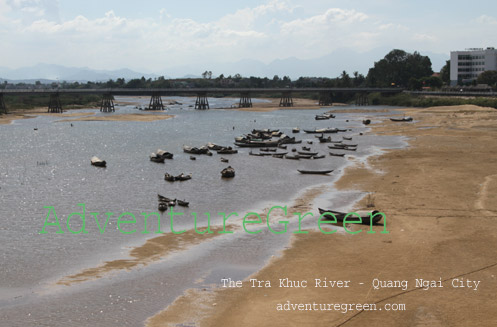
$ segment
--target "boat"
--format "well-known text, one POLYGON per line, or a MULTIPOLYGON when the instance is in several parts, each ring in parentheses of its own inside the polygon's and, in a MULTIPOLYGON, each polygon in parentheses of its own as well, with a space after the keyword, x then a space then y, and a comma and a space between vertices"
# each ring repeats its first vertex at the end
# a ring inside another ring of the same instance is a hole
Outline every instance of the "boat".
POLYGON ((196 157, 192 156, 190 156, 190 160, 196 160, 196 157))
POLYGON ((313 155, 305 155, 299 154, 299 158, 302 159, 312 159, 313 155))
POLYGON ((285 155, 285 159, 299 160, 300 158, 300 156, 298 155, 285 155))
POLYGON ((91 165, 93 165, 97 167, 106 167, 106 161, 104 160, 102 160, 95 156, 94 155, 91 159, 91 165))
POLYGON ((337 133, 338 131, 338 129, 334 128, 324 128, 324 129, 306 130, 303 131, 306 133, 314 134, 329 133, 337 133))
POLYGON ((344 141, 345 140, 351 141, 352 139, 352 137, 348 137, 344 136, 342 137, 344 141))
POLYGON ((302 146, 302 150, 306 151, 310 151, 310 147, 308 147, 302 146))
POLYGON ((158 193, 158 198, 159 202, 164 202, 168 203, 174 201, 176 201, 176 199, 172 199, 161 195, 159 194, 158 193))
POLYGON ((260 153, 255 153, 251 151, 250 150, 249 155, 254 156, 263 156, 266 154, 260 153))
POLYGON ((329 152, 330 156, 335 156, 344 157, 345 153, 337 153, 329 152))
POLYGON ((150 156, 150 161, 158 163, 164 163, 165 159, 166 158, 163 158, 159 156, 158 157, 156 153, 152 153, 150 156))
POLYGON ((285 149, 286 151, 287 147, 286 145, 280 145, 282 144, 278 145, 278 148, 283 149, 285 149))
POLYGON ((312 155, 310 156, 316 155, 319 153, 317 152, 309 152, 297 151, 299 155, 312 155))
POLYGON ((307 144, 313 144, 313 141, 307 141, 307 144))
POLYGON ((316 155, 312 156, 312 159, 320 159, 325 158, 325 155, 316 155))
POLYGON ((175 180, 178 181, 183 181, 188 180, 192 178, 192 174, 185 175, 184 173, 179 174, 181 175, 175 176, 175 180))
POLYGON ((398 118, 390 118, 391 121, 396 122, 409 122, 413 120, 413 118, 409 116, 408 117, 398 118))
POLYGON ((165 173, 164 179, 167 181, 173 182, 175 181, 175 177, 168 173, 165 173))
POLYGON ((277 158, 282 158, 288 153, 286 152, 284 153, 280 153, 272 154, 272 157, 277 158))
POLYGON ((177 204, 180 206, 187 207, 189 206, 189 202, 182 200, 177 200, 177 204))
POLYGON ((265 152, 275 152, 278 150, 275 148, 261 148, 260 151, 265 152))
POLYGON ((293 128, 292 131, 292 133, 300 133, 300 129, 298 128, 293 128))
POLYGON ((227 163, 230 161, 227 159, 222 157, 220 158, 221 162, 227 163))
POLYGON ((371 122, 371 120, 370 119, 366 119, 361 122, 365 125, 369 125, 371 122))
POLYGON ((327 120, 331 118, 332 117, 330 117, 326 115, 316 115, 315 118, 315 120, 327 120))
POLYGON ((279 141, 249 141, 245 143, 235 142, 235 145, 239 147, 277 147, 279 143, 279 141))
MULTIPOLYGON (((361 217, 361 224, 370 225, 371 223, 371 217, 372 219, 372 225, 376 224, 382 219, 383 215, 379 211, 375 210, 370 213, 366 215, 362 214, 361 217)), ((348 214, 348 213, 318 208, 320 215, 322 215, 326 213, 330 213, 334 216, 328 215, 330 217, 336 217, 337 223, 338 221, 342 222, 348 214)), ((355 215, 349 215, 347 218, 347 222, 359 222, 359 218, 355 215)))
POLYGON ((209 150, 217 151, 228 147, 218 145, 210 142, 208 143, 206 144, 208 145, 206 145, 209 150))
POLYGON ((228 167, 222 170, 221 173, 222 177, 225 178, 233 178, 235 175, 235 169, 230 166, 228 166, 228 167))
POLYGON ((328 174, 330 173, 334 171, 332 170, 304 170, 298 169, 297 171, 303 174, 328 174))
POLYGON ((195 154, 203 154, 212 155, 207 146, 203 146, 199 148, 195 147, 188 146, 184 145, 183 147, 183 151, 186 153, 195 154))
POLYGON ((158 206, 158 210, 161 212, 166 211, 168 207, 167 203, 163 202, 159 202, 158 206))
POLYGON ((356 151, 358 149, 355 147, 346 147, 332 146, 328 146, 329 149, 344 150, 352 151, 356 151))
POLYGON ((330 135, 328 138, 320 137, 318 138, 320 143, 332 143, 332 140, 330 135))
POLYGON ((159 148, 156 152, 156 156, 161 157, 159 158, 169 159, 173 159, 173 153, 168 152, 160 149, 159 148))
POLYGON ((234 154, 238 153, 238 150, 234 149, 233 149, 230 147, 225 147, 227 148, 223 148, 219 150, 217 150, 218 155, 219 154, 234 154))

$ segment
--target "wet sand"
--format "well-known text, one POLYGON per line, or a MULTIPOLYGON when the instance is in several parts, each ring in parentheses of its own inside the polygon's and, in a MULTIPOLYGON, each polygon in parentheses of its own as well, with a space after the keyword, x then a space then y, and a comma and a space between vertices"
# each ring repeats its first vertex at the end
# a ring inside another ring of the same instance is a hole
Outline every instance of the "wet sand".
POLYGON ((371 124, 374 134, 405 135, 409 137, 409 147, 401 150, 393 150, 369 160, 368 167, 357 165, 349 169, 336 185, 341 189, 363 190, 372 196, 360 202, 357 209, 366 209, 367 202, 386 214, 386 234, 381 234, 385 226, 373 226, 375 234, 367 233, 369 226, 351 226, 358 234, 337 233, 326 235, 318 231, 293 237, 292 245, 250 278, 270 281, 272 287, 253 288, 246 279, 241 288, 220 288, 209 290, 189 290, 170 306, 147 321, 147 326, 176 326, 180 324, 191 326, 474 326, 495 326, 497 319, 495 308, 497 281, 497 203, 494 198, 497 193, 497 110, 467 105, 461 106, 401 110, 415 118, 415 123, 399 123, 386 120, 379 124, 371 124), (378 311, 277 311, 277 304, 294 303, 376 303, 378 311), (350 288, 315 288, 315 278, 332 280, 350 280, 350 288), (405 290, 399 287, 374 289, 372 282, 376 278, 381 281, 409 281, 405 290), (308 280, 308 288, 279 288, 279 278, 299 281, 308 280), (416 286, 415 279, 434 280, 433 287, 426 290, 416 286), (405 304, 405 311, 387 311, 384 304, 405 304), (478 287, 465 287, 469 281, 479 281, 478 287))

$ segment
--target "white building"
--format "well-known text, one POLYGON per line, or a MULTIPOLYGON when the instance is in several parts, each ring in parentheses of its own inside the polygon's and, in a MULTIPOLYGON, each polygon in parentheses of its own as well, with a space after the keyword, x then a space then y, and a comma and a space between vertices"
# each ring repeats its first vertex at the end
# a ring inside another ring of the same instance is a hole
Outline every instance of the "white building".
POLYGON ((450 68, 450 75, 451 85, 455 85, 470 82, 476 79, 482 72, 490 70, 497 70, 497 50, 492 47, 488 47, 487 49, 479 48, 471 48, 464 51, 451 51, 450 68))

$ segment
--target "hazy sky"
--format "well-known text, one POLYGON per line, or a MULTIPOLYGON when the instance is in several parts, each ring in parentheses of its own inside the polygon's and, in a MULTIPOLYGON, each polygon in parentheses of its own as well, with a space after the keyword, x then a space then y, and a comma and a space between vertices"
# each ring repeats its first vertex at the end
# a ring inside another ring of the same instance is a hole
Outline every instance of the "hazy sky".
POLYGON ((0 66, 12 68, 44 63, 99 69, 132 68, 146 73, 192 62, 235 62, 242 59, 255 59, 268 63, 273 60, 294 57, 305 59, 320 57, 338 49, 347 48, 362 52, 381 47, 449 54, 450 50, 459 50, 470 47, 497 46, 497 1, 438 1, 434 0, 400 1, 381 0, 367 1, 300 0, 196 1, 181 0, 169 1, 146 0, 142 1, 94 0, 0 0, 0 66))

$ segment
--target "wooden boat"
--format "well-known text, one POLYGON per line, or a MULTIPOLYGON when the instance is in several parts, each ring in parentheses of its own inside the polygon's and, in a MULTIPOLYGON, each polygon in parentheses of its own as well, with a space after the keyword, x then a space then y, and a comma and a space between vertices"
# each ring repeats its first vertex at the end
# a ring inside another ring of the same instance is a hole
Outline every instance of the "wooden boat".
POLYGON ((311 156, 316 155, 319 153, 317 152, 309 152, 297 151, 299 155, 309 155, 311 156))
POLYGON ((260 151, 265 152, 275 152, 278 150, 275 148, 261 148, 260 151))
POLYGON ((220 157, 222 158, 220 158, 221 162, 227 163, 230 161, 228 159, 224 158, 220 157))
POLYGON ((260 141, 248 141, 247 143, 243 143, 235 142, 235 145, 239 147, 276 147, 279 145, 279 141, 264 141, 258 142, 260 141))
POLYGON ((303 174, 328 174, 332 172, 334 170, 304 170, 298 169, 297 171, 303 174))
POLYGON ((318 138, 320 143, 332 143, 332 141, 331 137, 326 138, 322 137, 320 137, 318 138))
POLYGON ((300 133, 300 129, 298 128, 293 128, 292 131, 292 133, 300 133))
POLYGON ((307 141, 307 144, 313 144, 313 141, 307 141))
POLYGON ((196 157, 192 156, 190 156, 190 160, 196 160, 196 157))
POLYGON ((344 157, 345 154, 343 153, 337 153, 329 152, 330 156, 335 156, 344 157))
POLYGON ((299 158, 302 159, 312 159, 313 155, 305 155, 299 154, 299 158))
POLYGON ((225 178, 233 178, 235 175, 235 169, 230 166, 228 166, 228 167, 222 170, 221 173, 222 177, 225 178))
POLYGON ((209 150, 217 151, 223 149, 223 148, 227 148, 226 146, 222 146, 209 142, 210 143, 206 143, 208 144, 206 145, 209 150))
POLYGON ((346 132, 349 130, 345 129, 338 129, 337 127, 337 132, 346 132))
POLYGON ((369 119, 365 119, 367 120, 363 120, 362 123, 365 125, 369 125, 371 122, 371 120, 369 119))
POLYGON ((315 120, 327 120, 331 118, 332 117, 330 117, 326 115, 316 115, 315 118, 315 120))
POLYGON ((163 195, 158 194, 158 198, 159 202, 164 202, 168 203, 174 201, 176 201, 176 199, 172 199, 167 197, 161 196, 163 195))
POLYGON ((185 175, 184 173, 179 174, 181 175, 175 176, 175 180, 178 181, 183 181, 188 180, 192 178, 192 174, 185 175))
POLYGON ((338 131, 338 129, 334 128, 324 128, 324 129, 306 130, 303 131, 306 133, 314 134, 329 133, 337 133, 338 131))
POLYGON ((281 153, 277 154, 272 154, 272 157, 277 158, 282 158, 288 153, 281 153))
POLYGON ((320 159, 325 158, 325 155, 316 155, 312 156, 312 159, 320 159))
POLYGON ((163 202, 159 202, 158 206, 158 210, 161 212, 166 211, 168 207, 167 203, 163 202))
POLYGON ((93 165, 97 167, 106 167, 106 161, 104 160, 102 160, 95 156, 94 155, 91 159, 91 165, 93 165))
POLYGON ((249 155, 254 156, 263 156, 266 154, 260 153, 255 153, 251 151, 250 150, 249 155))
MULTIPOLYGON (((376 224, 382 219, 383 215, 378 212, 380 211, 375 210, 370 213, 366 215, 360 215, 361 217, 361 224, 370 225, 371 223, 371 218, 373 219, 371 224, 376 224)), ((338 221, 342 222, 345 218, 348 214, 346 213, 330 210, 318 208, 320 215, 322 215, 326 213, 330 213, 334 215, 335 218, 336 216, 337 223, 338 221)), ((358 222, 360 218, 355 215, 348 215, 350 216, 346 218, 348 222, 358 222)), ((334 217, 330 215, 329 215, 330 218, 334 217)))
POLYGON ((166 159, 173 159, 173 153, 168 152, 160 149, 159 148, 156 152, 156 155, 159 157, 166 159))
POLYGON ((175 177, 168 173, 165 173, 164 179, 167 181, 173 182, 175 181, 175 177))
POLYGON ((189 206, 189 202, 182 200, 177 200, 177 204, 180 206, 187 207, 189 206))
POLYGON ((298 155, 285 155, 285 159, 299 160, 300 158, 300 156, 298 155))
POLYGON ((285 149, 286 151, 287 147, 286 145, 280 145, 282 144, 278 145, 278 148, 283 149, 285 149))
POLYGON ((355 151, 358 149, 355 147, 342 147, 332 146, 328 146, 329 149, 344 150, 351 151, 355 151))
POLYGON ((158 157, 156 153, 152 153, 150 156, 150 161, 158 163, 164 163, 165 159, 165 158, 159 156, 158 157))
POLYGON ((219 154, 234 154, 238 153, 238 150, 234 149, 233 149, 230 147, 225 147, 227 148, 223 148, 219 150, 217 150, 218 155, 219 154))
POLYGON ((212 155, 212 154, 206 146, 203 146, 199 148, 196 147, 186 146, 187 145, 183 146, 183 150, 185 153, 196 154, 203 154, 212 155))
POLYGON ((391 121, 396 122, 409 122, 413 120, 413 118, 409 116, 408 117, 398 118, 390 118, 391 121))
POLYGON ((302 150, 306 151, 310 151, 310 147, 308 147, 302 146, 302 150))
POLYGON ((344 141, 345 140, 351 141, 352 139, 352 137, 347 137, 344 136, 342 137, 344 141))

